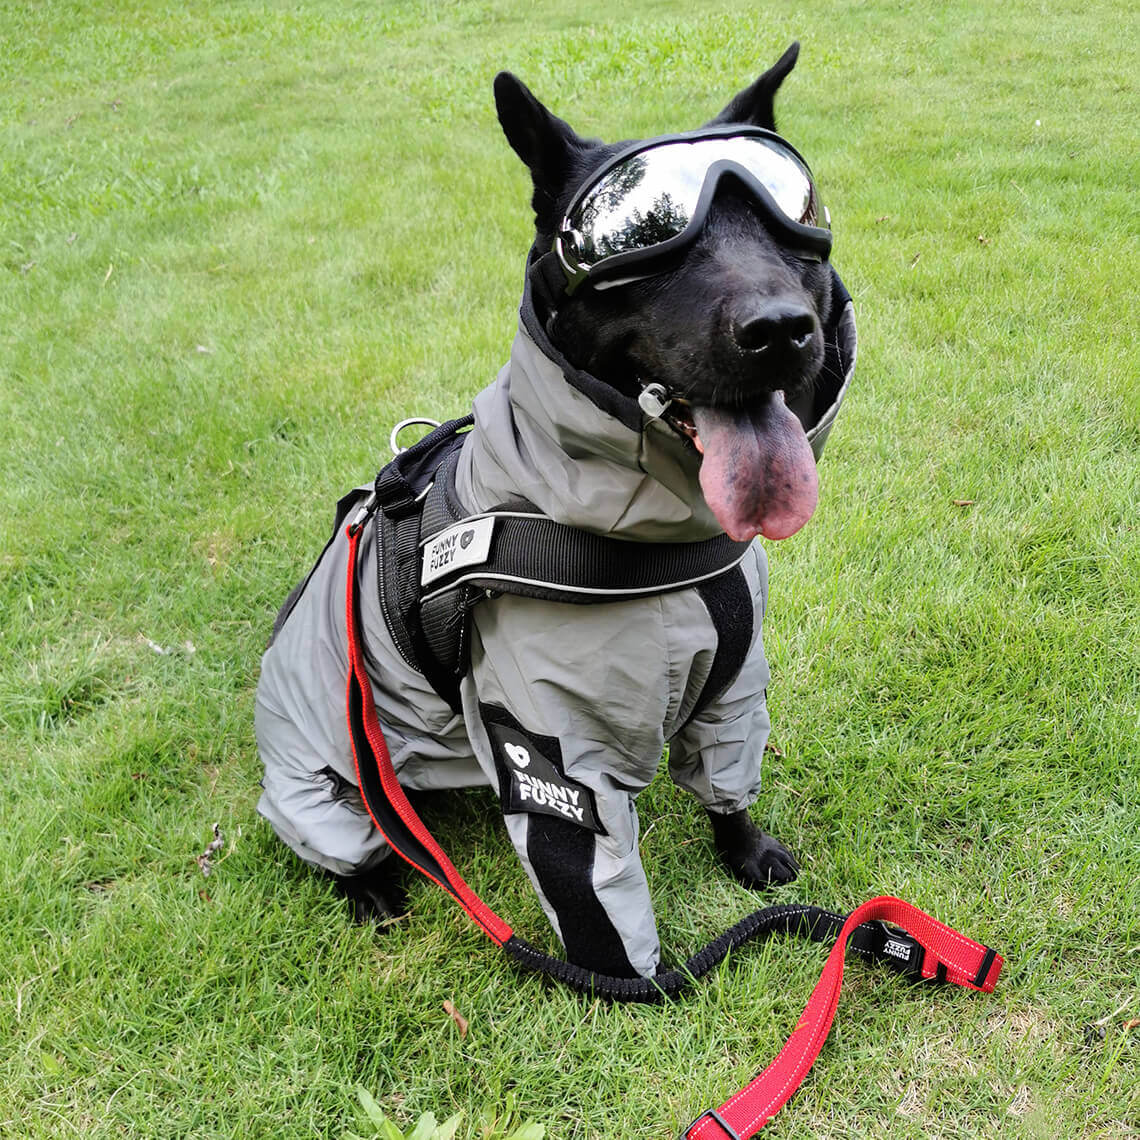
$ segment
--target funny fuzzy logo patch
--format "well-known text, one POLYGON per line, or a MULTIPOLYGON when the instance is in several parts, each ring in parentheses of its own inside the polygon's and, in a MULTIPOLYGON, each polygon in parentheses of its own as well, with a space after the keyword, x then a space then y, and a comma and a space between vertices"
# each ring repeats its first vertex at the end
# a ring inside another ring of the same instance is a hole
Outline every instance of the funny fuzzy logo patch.
POLYGON ((500 778, 500 794, 504 813, 539 813, 561 818, 598 833, 605 833, 598 819, 594 792, 563 774, 554 759, 561 760, 557 739, 533 737, 512 725, 497 723, 486 723, 500 778))
POLYGON ((421 557, 421 585, 426 586, 458 570, 485 563, 489 559, 490 546, 495 524, 494 516, 465 520, 426 540, 421 557))

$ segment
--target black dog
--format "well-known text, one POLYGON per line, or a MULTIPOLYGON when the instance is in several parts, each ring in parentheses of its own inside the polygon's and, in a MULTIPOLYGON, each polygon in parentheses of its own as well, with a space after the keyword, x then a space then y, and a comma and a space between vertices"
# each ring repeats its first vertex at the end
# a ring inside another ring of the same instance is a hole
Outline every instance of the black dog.
MULTIPOLYGON (((697 240, 671 270, 603 292, 580 289, 545 317, 548 336, 572 364, 636 399, 645 381, 659 382, 698 408, 730 408, 764 416, 777 391, 789 402, 811 390, 825 359, 822 326, 831 312, 832 276, 827 264, 798 258, 772 237, 763 219, 742 191, 727 187, 717 197, 697 240)), ((602 165, 630 146, 629 141, 609 145, 580 138, 569 125, 549 112, 517 77, 504 71, 495 78, 498 117, 509 143, 531 172, 534 186, 535 251, 547 252, 574 192, 602 165)), ((790 882, 796 877, 797 863, 783 843, 757 829, 746 810, 721 815, 709 813, 718 850, 736 879, 751 887, 790 882)), ((775 132, 774 95, 798 58, 798 42, 751 86, 736 96, 712 122, 753 125, 775 132)), ((763 485, 754 490, 757 500, 778 498, 781 489, 763 485)))
MULTIPOLYGON (((684 590, 702 624, 692 626, 709 644, 663 678, 644 677, 646 695, 674 686, 634 765, 624 754, 632 730, 623 710, 608 710, 609 681, 600 682, 588 707, 593 656, 576 665, 575 645, 536 635, 530 657, 499 664, 529 641, 520 598, 483 602, 475 610, 484 679, 464 694, 463 721, 444 729, 475 754, 485 780, 399 774, 412 789, 497 782, 516 846, 573 961, 610 973, 652 972, 658 953, 637 854, 633 796, 652 776, 654 742, 670 741, 673 777, 694 790, 708 811, 718 852, 735 878, 754 888, 793 880, 799 867, 787 847, 755 826, 745 805, 755 796, 767 724, 763 692, 768 676, 758 629, 766 597, 765 562, 752 537, 786 538, 806 522, 817 504, 816 462, 854 365, 854 333, 848 298, 828 261, 830 237, 807 165, 776 135, 772 100, 799 54, 795 45, 698 133, 614 144, 582 139, 508 72, 494 80, 498 116, 506 137, 532 174, 535 227, 521 337, 555 379, 549 392, 571 397, 545 427, 543 400, 523 408, 510 402, 531 378, 519 357, 476 402, 476 423, 454 478, 465 510, 473 515, 505 500, 524 498, 561 523, 640 541, 660 535, 695 540, 723 532, 749 551, 730 588, 684 590), (616 444, 576 435, 598 416, 628 433, 634 456, 611 461, 616 444), (542 653, 550 653, 551 670, 581 668, 583 696, 550 697, 542 653), (611 466, 644 481, 611 512, 605 475, 611 466), (695 177, 702 196, 689 200, 660 172, 673 162, 695 177), (651 210, 637 196, 656 177, 666 189, 651 210), (662 501, 677 518, 648 518, 644 502, 662 501), (563 479, 574 481, 576 497, 560 518, 563 479), (701 160, 691 143, 725 148, 701 160), (685 740, 702 716, 713 726, 685 740), (591 241, 612 243, 609 249, 582 252, 591 241), (503 428, 495 408, 515 418, 503 428)), ((258 729, 267 776, 261 810, 300 855, 333 871, 361 917, 391 917, 403 903, 376 845, 358 859, 322 855, 300 822, 287 819, 271 786, 283 684, 265 679, 275 725, 258 729)), ((642 682, 606 660, 607 668, 636 695, 642 682)), ((396 726, 413 744, 419 725, 396 726)))
MULTIPOLYGON (((762 217, 743 193, 727 186, 718 195, 697 241, 671 270, 605 293, 579 289, 548 317, 547 333, 572 363, 635 399, 642 379, 658 381, 698 406, 746 408, 761 412, 775 391, 783 391, 788 403, 813 386, 824 361, 822 326, 831 312, 832 276, 826 263, 801 260, 771 235, 762 217)), ((551 114, 515 76, 505 72, 496 77, 495 91, 499 120, 512 147, 529 168, 534 182, 535 250, 549 250, 572 194, 605 162, 631 145, 628 141, 610 145, 581 139, 568 124, 551 114)), ((711 123, 749 124, 775 131, 773 95, 796 62, 799 44, 793 44, 773 67, 733 100, 711 123)))

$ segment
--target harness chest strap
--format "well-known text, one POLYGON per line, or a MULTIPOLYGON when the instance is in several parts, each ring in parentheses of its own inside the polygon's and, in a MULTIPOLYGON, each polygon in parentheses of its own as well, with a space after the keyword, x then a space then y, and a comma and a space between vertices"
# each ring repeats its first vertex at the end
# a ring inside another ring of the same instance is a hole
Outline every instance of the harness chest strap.
POLYGON ((454 478, 470 417, 445 423, 383 467, 376 480, 374 521, 377 551, 377 586, 381 609, 391 640, 407 663, 422 674, 455 711, 460 711, 459 683, 468 665, 468 632, 472 607, 489 594, 506 593, 570 604, 601 604, 655 595, 693 587, 701 591, 723 589, 752 546, 723 535, 695 542, 634 542, 594 533, 555 521, 521 500, 470 515, 456 497, 454 478))
POLYGON ((675 994, 722 959, 729 950, 762 933, 779 930, 821 941, 839 931, 821 977, 791 1037, 771 1064, 743 1089, 719 1107, 701 1114, 681 1135, 682 1140, 740 1139, 754 1135, 794 1093, 819 1053, 833 1021, 843 976, 844 955, 848 946, 915 976, 992 992, 1004 961, 995 951, 965 937, 902 900, 886 897, 869 900, 845 918, 813 906, 769 907, 755 912, 692 958, 681 970, 667 971, 655 978, 608 978, 552 958, 526 943, 470 888, 415 813, 396 777, 376 712, 366 666, 357 603, 357 546, 369 510, 361 509, 346 530, 349 546, 346 591, 346 622, 349 658, 346 711, 358 783, 370 817, 395 852, 452 896, 488 937, 522 965, 553 977, 581 991, 615 1000, 658 1001, 675 994))

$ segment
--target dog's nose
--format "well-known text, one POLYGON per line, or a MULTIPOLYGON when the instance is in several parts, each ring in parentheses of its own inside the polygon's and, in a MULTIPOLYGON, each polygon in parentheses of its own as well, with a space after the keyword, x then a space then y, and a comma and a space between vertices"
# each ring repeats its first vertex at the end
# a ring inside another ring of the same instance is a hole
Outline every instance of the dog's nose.
POLYGON ((751 353, 763 353, 772 350, 778 353, 803 351, 809 346, 816 330, 816 319, 811 310, 800 302, 777 300, 768 301, 731 322, 731 333, 740 350, 751 353))

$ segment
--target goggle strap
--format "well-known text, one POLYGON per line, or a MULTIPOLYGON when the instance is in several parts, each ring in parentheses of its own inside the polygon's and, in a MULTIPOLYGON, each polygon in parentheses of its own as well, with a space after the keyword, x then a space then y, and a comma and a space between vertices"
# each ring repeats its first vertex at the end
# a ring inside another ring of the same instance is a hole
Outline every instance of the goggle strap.
POLYGON ((548 310, 556 310, 567 294, 566 272, 556 253, 551 250, 531 260, 527 273, 533 293, 544 305, 548 310))

